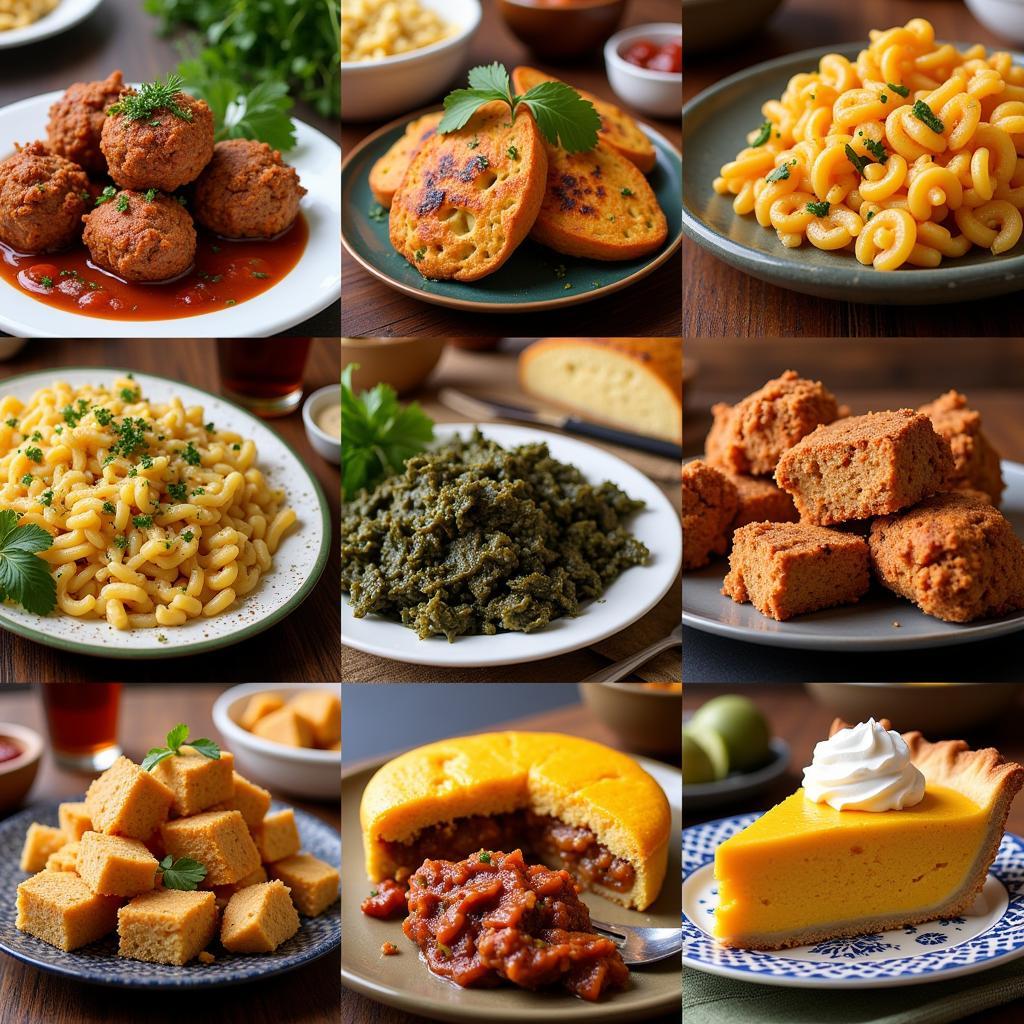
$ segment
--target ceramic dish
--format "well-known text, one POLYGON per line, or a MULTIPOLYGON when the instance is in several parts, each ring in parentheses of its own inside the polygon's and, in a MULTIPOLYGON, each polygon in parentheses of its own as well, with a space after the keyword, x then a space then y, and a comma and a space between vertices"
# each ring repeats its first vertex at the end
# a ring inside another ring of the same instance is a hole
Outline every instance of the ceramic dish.
POLYGON ((682 702, 681 684, 673 690, 633 683, 608 682, 598 683, 583 682, 577 685, 584 703, 600 721, 616 735, 623 748, 629 751, 642 751, 661 755, 667 760, 677 761, 680 755, 681 745, 679 718, 682 702))
MULTIPOLYGON (((358 807, 364 787, 383 761, 342 775, 342 841, 350 852, 342 864, 342 888, 348 895, 341 908, 345 939, 342 961, 342 982, 348 987, 376 1001, 429 1019, 477 1024, 483 1021, 547 1024, 554 1020, 592 1024, 646 1020, 680 1008, 681 988, 678 959, 673 957, 644 968, 631 969, 631 988, 592 1004, 562 992, 529 992, 509 985, 494 989, 462 989, 431 974, 402 933, 401 920, 381 921, 361 913, 360 902, 372 887, 365 875, 358 807), (399 945, 400 955, 382 958, 379 947, 387 940, 399 945)), ((670 848, 666 880, 657 902, 644 913, 626 909, 591 893, 580 894, 594 918, 603 922, 656 927, 676 927, 679 922, 679 897, 673 881, 679 877, 680 863, 673 843, 670 848)), ((681 828, 681 773, 662 763, 636 757, 637 762, 660 784, 670 801, 673 835, 678 836, 681 828)))
MULTIPOLYGON (((347 595, 342 595, 341 631, 343 644, 380 657, 421 665, 477 667, 522 663, 551 657, 588 646, 621 631, 648 612, 671 588, 681 564, 682 537, 679 516, 661 490, 639 471, 613 455, 575 439, 530 428, 485 423, 480 428, 484 436, 506 446, 546 441, 555 460, 575 464, 588 480, 597 483, 610 479, 631 497, 645 501, 647 506, 629 520, 626 527, 651 549, 651 562, 646 566, 632 566, 615 579, 599 599, 586 604, 577 618, 564 617, 533 633, 509 632, 493 635, 460 636, 451 644, 442 636, 419 640, 415 632, 399 623, 373 615, 358 619, 353 615, 347 595)), ((474 424, 442 424, 435 431, 439 444, 455 435, 470 436, 474 424)))
POLYGON ((7 813, 22 803, 34 784, 44 748, 42 737, 34 730, 16 723, 0 722, 0 736, 13 741, 16 746, 21 748, 21 753, 10 759, 0 763, 0 813, 7 813))
MULTIPOLYGON (((56 826, 58 822, 58 801, 32 806, 0 823, 0 951, 40 970, 100 985, 125 988, 197 989, 246 983, 290 971, 330 953, 340 946, 340 921, 337 912, 329 909, 314 919, 300 915, 301 929, 272 954, 234 955, 217 946, 214 963, 178 966, 148 963, 117 957, 117 933, 68 954, 15 928, 16 886, 30 876, 19 869, 19 860, 26 830, 32 821, 56 826)), ((340 863, 340 845, 333 827, 302 810, 294 811, 304 850, 337 867, 340 863)), ((272 809, 283 809, 284 805, 273 802, 272 809)))
POLYGON ((77 25, 101 5, 102 0, 62 0, 55 9, 32 24, 16 29, 0 32, 0 50, 29 44, 61 33, 77 25))
MULTIPOLYGON (((178 394, 186 406, 203 405, 209 420, 255 441, 258 451, 258 465, 275 486, 283 488, 300 521, 282 540, 270 572, 261 578, 256 588, 222 615, 189 620, 183 627, 118 631, 103 620, 82 619, 55 612, 43 618, 9 603, 0 605, 0 627, 41 644, 79 654, 131 659, 180 657, 233 645, 265 630, 294 611, 311 592, 326 565, 331 541, 330 511, 323 490, 300 458, 273 430, 239 406, 219 396, 167 378, 136 372, 134 377, 148 400, 162 402, 178 394)), ((13 395, 26 402, 35 391, 59 379, 74 387, 111 379, 114 372, 94 367, 63 367, 0 379, 0 395, 13 395)))
MULTIPOLYGON (((340 263, 336 244, 341 222, 336 179, 340 150, 330 138, 300 121, 293 121, 298 143, 283 158, 296 169, 307 192, 300 207, 310 234, 304 252, 290 272, 269 290, 237 305, 214 312, 167 320, 127 321, 79 315, 40 302, 0 278, 0 328, 14 335, 33 337, 101 337, 105 338, 148 337, 262 337, 282 331, 311 317, 340 298, 340 263)), ((44 135, 50 105, 64 94, 61 90, 27 99, 0 109, 0 160, 13 153, 13 142, 34 140, 44 135)))
POLYGON ((659 45, 677 41, 682 44, 682 29, 679 24, 665 22, 633 26, 618 32, 606 42, 603 50, 606 72, 611 86, 619 98, 628 105, 642 111, 650 116, 668 118, 677 116, 681 106, 682 90, 682 73, 653 70, 637 66, 625 60, 623 55, 633 43, 643 40, 659 45))
POLYGON ((771 740, 771 759, 768 764, 755 771, 729 774, 726 778, 714 782, 683 785, 683 796, 688 813, 695 810, 748 800, 785 774, 789 770, 790 749, 784 740, 777 737, 771 740))
POLYGON ((1002 38, 1019 45, 1024 45, 1024 0, 966 0, 968 8, 981 24, 1002 38))
MULTIPOLYGON (((828 609, 780 622, 762 615, 749 604, 739 604, 721 594, 722 582, 729 566, 723 557, 705 568, 683 575, 683 624, 714 634, 765 645, 817 650, 907 650, 969 643, 1024 630, 1024 611, 993 619, 984 619, 965 624, 948 623, 923 613, 916 606, 885 589, 877 581, 857 604, 828 609)), ((1002 468, 1007 487, 1000 507, 1019 538, 1024 538, 1024 465, 1003 461, 1002 468)))
POLYGON ((340 408, 340 385, 326 385, 307 397, 302 408, 303 423, 310 444, 322 458, 336 465, 340 463, 340 438, 328 433, 320 426, 317 417, 332 405, 336 408, 340 408))
POLYGON ((683 833, 683 961, 686 966, 734 980, 787 987, 864 990, 927 983, 980 972, 1024 955, 1024 931, 1019 926, 1019 880, 1024 869, 1024 840, 1006 833, 982 891, 971 910, 962 916, 850 939, 840 939, 774 952, 721 948, 710 936, 711 917, 718 900, 713 874, 714 850, 725 840, 746 827, 760 815, 750 814, 689 827, 683 833))
POLYGON ((367 272, 398 291, 431 304, 485 312, 518 312, 579 304, 615 292, 650 274, 672 256, 681 243, 680 218, 681 156, 666 138, 646 125, 639 125, 657 149, 657 166, 647 177, 669 222, 669 236, 661 251, 638 259, 616 262, 601 262, 562 255, 526 239, 499 271, 477 282, 427 281, 391 246, 387 215, 373 219, 370 212, 380 209, 369 188, 368 178, 371 168, 404 131, 407 123, 419 114, 413 114, 387 125, 369 136, 346 157, 342 175, 343 244, 348 252, 367 272))
POLYGON ((814 69, 823 55, 836 51, 854 60, 862 45, 846 45, 805 51, 761 64, 728 78, 693 98, 683 110, 684 147, 688 155, 683 180, 683 228, 689 238, 724 262, 755 277, 781 287, 824 298, 867 303, 902 305, 930 305, 991 297, 1018 291, 1024 284, 1024 239, 1011 252, 995 257, 986 250, 975 248, 964 258, 949 260, 937 269, 906 268, 887 273, 859 264, 852 252, 830 253, 806 245, 790 250, 781 245, 774 230, 762 228, 753 216, 737 216, 732 209, 732 196, 717 196, 711 184, 725 163, 734 159, 747 134, 762 122, 761 104, 781 95, 792 75, 814 69))

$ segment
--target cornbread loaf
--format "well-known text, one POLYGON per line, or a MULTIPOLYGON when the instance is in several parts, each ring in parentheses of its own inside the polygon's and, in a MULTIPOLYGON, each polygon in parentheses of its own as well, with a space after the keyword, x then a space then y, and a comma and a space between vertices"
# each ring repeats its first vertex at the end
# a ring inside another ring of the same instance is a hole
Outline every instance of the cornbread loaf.
POLYGON ((119 956, 142 961, 178 965, 186 964, 204 950, 216 934, 218 919, 215 897, 212 892, 160 889, 136 897, 118 911, 119 956))
POLYGON ((287 887, 279 880, 275 880, 247 887, 233 895, 224 910, 220 935, 222 945, 232 953, 269 953, 277 949, 280 944, 293 936, 301 925, 287 887))
POLYGON ((403 134, 373 166, 369 176, 369 186, 377 202, 383 207, 389 209, 397 191, 412 160, 424 142, 434 134, 444 113, 439 111, 416 118, 408 124, 403 134))
POLYGON ((532 344, 519 356, 519 382, 524 391, 551 404, 640 433, 682 443, 682 409, 681 392, 682 354, 679 339, 663 338, 545 338, 532 344))
POLYGON ((708 564, 712 555, 723 555, 728 547, 732 524, 738 508, 737 489, 722 471, 699 460, 686 463, 681 472, 682 486, 683 570, 692 570, 708 564))
POLYGON ((94 894, 82 879, 73 872, 44 870, 24 881, 17 888, 17 905, 16 928, 66 952, 72 951, 97 940, 114 930, 117 920, 119 898, 94 894))

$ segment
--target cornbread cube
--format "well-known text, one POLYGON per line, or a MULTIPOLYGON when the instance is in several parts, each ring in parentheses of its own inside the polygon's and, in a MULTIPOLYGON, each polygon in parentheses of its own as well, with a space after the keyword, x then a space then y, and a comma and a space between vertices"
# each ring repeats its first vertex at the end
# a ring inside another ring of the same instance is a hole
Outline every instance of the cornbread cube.
POLYGON ((726 475, 736 488, 738 499, 738 507, 731 526, 732 531, 753 522, 797 522, 799 517, 791 496, 780 488, 769 479, 759 478, 726 472, 726 475))
POLYGON ((209 944, 217 931, 217 910, 213 892, 158 889, 136 897, 118 911, 117 918, 119 941, 118 956, 148 962, 182 965, 194 958, 209 944))
POLYGON ((91 831, 84 834, 79 844, 76 871, 92 891, 100 894, 129 897, 151 890, 155 885, 158 861, 141 841, 118 836, 113 836, 91 831))
POLYGON ((274 693, 257 693, 249 699, 239 721, 240 726, 248 731, 252 731, 256 723, 262 718, 284 706, 284 701, 274 693))
POLYGON ((153 834, 142 842, 158 861, 162 860, 168 852, 164 843, 159 826, 153 834))
POLYGON ((44 870, 19 885, 17 891, 17 915, 15 925, 17 929, 32 935, 66 952, 74 950, 101 938, 113 930, 116 924, 119 901, 116 897, 104 896, 93 893, 77 874, 44 870))
POLYGON ((339 872, 334 867, 307 853, 299 853, 267 865, 268 874, 273 878, 280 879, 290 890, 292 901, 301 913, 311 917, 318 915, 331 906, 338 896, 339 872))
POLYGON ((88 813, 84 802, 66 802, 60 804, 58 808, 59 823, 62 830, 70 840, 76 841, 81 839, 82 834, 87 831, 94 831, 93 825, 88 813))
POLYGON ((290 707, 286 706, 265 716, 255 723, 251 731, 255 735, 267 740, 294 747, 311 747, 313 743, 313 731, 307 720, 299 715, 290 707))
POLYGON ((144 771, 125 756, 120 756, 111 767, 91 783, 86 794, 86 809, 95 831, 145 840, 167 819, 174 797, 174 792, 148 772, 144 771))
POLYGON ((259 850, 261 859, 265 863, 283 859, 299 852, 301 846, 293 809, 287 808, 266 816, 262 822, 253 833, 253 837, 259 850))
MULTIPOLYGON (((250 886, 266 882, 269 878, 262 863, 256 870, 235 882, 225 885, 210 887, 215 895, 218 907, 223 908, 235 893, 250 886)), ((206 887, 205 879, 202 886, 206 887)))
POLYGON ((303 691, 289 701, 288 706, 301 718, 305 719, 312 730, 314 745, 319 748, 325 748, 340 738, 341 724, 341 707, 340 698, 333 688, 328 687, 303 691))
POLYGON ((68 842, 68 838, 62 829, 33 822, 27 830, 20 862, 20 870, 28 872, 38 872, 43 870, 50 855, 56 852, 68 842))
POLYGON ((262 821, 269 810, 271 802, 271 794, 265 789, 247 780, 237 772, 233 772, 234 788, 233 795, 228 799, 212 806, 209 810, 239 810, 250 829, 255 829, 262 821))
POLYGON ((732 525, 738 506, 737 489, 723 471, 711 466, 699 459, 684 465, 681 472, 683 540, 683 570, 700 568, 707 564, 714 555, 724 554, 728 548, 732 525))
POLYGON ((341 740, 339 736, 339 739, 325 748, 326 749, 341 752, 341 740))
POLYGON ((45 870, 50 871, 61 871, 76 872, 77 864, 77 856, 80 844, 78 841, 70 841, 50 855, 46 861, 45 870))
POLYGON ((298 932, 300 921, 287 888, 279 879, 268 882, 247 887, 232 896, 223 914, 220 937, 225 948, 234 953, 269 953, 298 932))
POLYGON ((205 881, 210 886, 229 884, 255 871, 260 866, 260 856, 240 811, 228 811, 209 811, 190 817, 173 820, 162 826, 162 835, 167 851, 176 858, 189 857, 204 865, 207 870, 205 881))
POLYGON ((234 756, 223 750, 218 759, 209 759, 187 745, 181 747, 182 754, 166 758, 153 768, 151 774, 174 793, 172 811, 175 816, 182 817, 194 815, 230 798, 234 792, 233 771, 234 756))

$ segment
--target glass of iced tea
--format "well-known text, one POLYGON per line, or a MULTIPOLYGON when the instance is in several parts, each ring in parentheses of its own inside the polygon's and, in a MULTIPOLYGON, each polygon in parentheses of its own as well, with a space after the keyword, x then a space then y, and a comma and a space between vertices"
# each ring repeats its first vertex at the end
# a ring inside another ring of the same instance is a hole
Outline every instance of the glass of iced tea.
POLYGON ((225 396, 245 406, 260 416, 269 417, 285 415, 297 408, 302 399, 304 372, 311 345, 311 338, 281 338, 272 340, 256 339, 218 339, 217 346, 221 387, 225 396))
POLYGON ((77 771, 104 771, 122 754, 118 741, 118 725, 122 683, 51 683, 40 684, 53 753, 59 767, 77 771))

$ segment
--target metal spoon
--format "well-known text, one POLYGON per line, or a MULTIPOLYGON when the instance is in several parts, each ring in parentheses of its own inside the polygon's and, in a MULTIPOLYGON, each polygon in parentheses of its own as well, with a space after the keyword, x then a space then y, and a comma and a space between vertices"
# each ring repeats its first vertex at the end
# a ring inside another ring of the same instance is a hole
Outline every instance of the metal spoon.
POLYGON ((595 931, 613 940, 618 947, 626 966, 639 966, 659 961, 679 953, 682 947, 681 928, 640 927, 606 924, 592 919, 591 924, 595 931))
POLYGON ((581 682, 617 682, 661 652, 674 646, 682 644, 682 622, 670 634, 629 657, 606 667, 586 678, 581 682))

